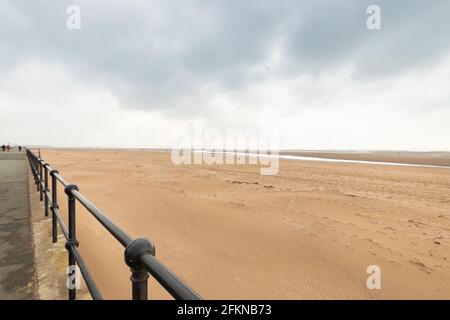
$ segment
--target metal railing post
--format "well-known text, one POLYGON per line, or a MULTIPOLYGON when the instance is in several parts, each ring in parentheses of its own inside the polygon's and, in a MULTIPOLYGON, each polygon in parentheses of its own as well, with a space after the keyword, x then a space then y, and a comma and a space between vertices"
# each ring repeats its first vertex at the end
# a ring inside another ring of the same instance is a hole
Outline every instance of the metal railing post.
POLYGON ((38 192, 39 192, 39 178, 38 163, 37 158, 34 157, 33 160, 34 160, 35 176, 36 187, 38 192))
POLYGON ((126 248, 124 253, 125 259, 126 264, 129 266, 132 273, 130 279, 132 283, 132 300, 148 300, 148 280, 149 276, 148 272, 141 264, 140 259, 141 255, 145 253, 149 253, 154 256, 155 254, 155 247, 153 243, 146 239, 140 238, 132 241, 126 248))
POLYGON ((43 170, 42 161, 40 158, 38 163, 39 167, 39 185, 40 199, 41 203, 43 200, 43 190, 42 185, 43 179, 43 170))
POLYGON ((36 184, 37 190, 39 193, 40 189, 40 185, 39 181, 40 183, 39 170, 39 162, 37 158, 35 158, 35 163, 36 179, 36 184))
POLYGON ((32 168, 33 173, 36 187, 37 189, 38 192, 39 190, 38 175, 37 168, 37 164, 36 159, 33 154, 32 155, 30 151, 30 156, 32 168))
POLYGON ((68 197, 68 232, 69 238, 66 242, 65 246, 68 252, 68 283, 67 281, 68 289, 68 294, 69 300, 76 300, 76 275, 76 260, 74 255, 72 251, 72 247, 74 246, 78 247, 79 244, 76 238, 76 222, 75 199, 72 194, 72 190, 79 190, 76 185, 67 185, 65 188, 65 192, 68 197))
POLYGON ((34 161, 31 153, 28 149, 27 152, 27 156, 31 170, 33 177, 35 185, 36 185, 36 175, 34 165, 34 161))
POLYGON ((55 174, 60 173, 56 170, 52 170, 50 171, 50 175, 52 178, 52 189, 51 187, 52 195, 52 204, 51 208, 52 214, 52 242, 55 243, 57 242, 57 221, 56 212, 55 212, 59 207, 58 208, 57 197, 57 180, 55 176, 55 174))
POLYGON ((48 190, 49 192, 48 183, 48 163, 44 163, 43 168, 44 166, 44 193, 45 191, 44 197, 45 205, 44 203, 45 211, 45 216, 48 217, 49 213, 49 207, 48 190))

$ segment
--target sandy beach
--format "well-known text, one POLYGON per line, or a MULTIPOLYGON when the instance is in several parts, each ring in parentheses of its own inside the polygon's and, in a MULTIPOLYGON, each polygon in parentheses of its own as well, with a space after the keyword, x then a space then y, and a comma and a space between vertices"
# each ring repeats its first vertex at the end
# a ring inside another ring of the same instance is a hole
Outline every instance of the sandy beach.
MULTIPOLYGON (((204 297, 210 299, 447 299, 450 295, 450 169, 441 168, 395 167, 378 165, 281 160, 277 176, 260 176, 258 165, 173 165, 169 153, 131 150, 84 150, 42 149, 42 157, 61 173, 67 180, 78 185, 81 191, 123 229, 134 237, 147 237, 155 243, 158 258, 204 297), (366 287, 367 269, 371 264, 381 267, 381 290, 370 290, 366 287)), ((130 298, 129 271, 123 261, 123 248, 87 213, 78 205, 78 234, 81 251, 106 299, 130 298)), ((150 281, 149 296, 154 299, 170 298, 155 282, 150 281)), ((60 203, 64 212, 67 205, 60 203)), ((374 159, 365 154, 364 159, 374 159)), ((427 161, 421 158, 417 163, 427 161)))

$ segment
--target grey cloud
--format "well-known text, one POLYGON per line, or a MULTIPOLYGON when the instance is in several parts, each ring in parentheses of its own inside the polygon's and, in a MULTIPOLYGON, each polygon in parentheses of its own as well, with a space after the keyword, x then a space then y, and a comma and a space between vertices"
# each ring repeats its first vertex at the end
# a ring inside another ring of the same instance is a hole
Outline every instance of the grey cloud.
MULTIPOLYGON (((193 113, 192 102, 204 86, 215 85, 227 92, 242 90, 250 83, 260 80, 293 77, 303 74, 313 74, 350 64, 356 65, 355 78, 383 77, 428 65, 448 53, 450 42, 449 26, 450 2, 444 0, 431 2, 390 0, 378 1, 288 1, 258 1, 254 0, 192 1, 107 1, 21 1, 9 0, 0 4, 0 37, 0 71, 12 68, 25 59, 33 59, 62 64, 80 81, 94 87, 109 88, 120 98, 123 106, 153 110, 171 110, 175 113, 193 113), (264 65, 273 47, 281 43, 282 64, 277 68, 269 68, 267 73, 255 80, 252 69, 264 65), (374 32, 366 29, 366 7, 375 3, 382 8, 383 30, 374 32), (66 9, 69 4, 78 4, 82 11, 82 30, 70 31, 65 28, 66 9)), ((207 112, 208 104, 198 99, 199 112, 207 112)))

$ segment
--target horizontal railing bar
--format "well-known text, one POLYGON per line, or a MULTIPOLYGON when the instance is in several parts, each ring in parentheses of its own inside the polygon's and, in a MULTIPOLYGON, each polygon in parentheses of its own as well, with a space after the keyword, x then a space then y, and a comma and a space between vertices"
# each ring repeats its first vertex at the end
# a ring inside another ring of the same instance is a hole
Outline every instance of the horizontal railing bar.
MULTIPOLYGON (((63 185, 64 187, 70 184, 58 173, 56 173, 54 174, 58 181, 60 181, 63 185)), ((41 158, 39 161, 40 162, 41 162, 44 168, 47 168, 48 172, 51 172, 53 170, 51 166, 50 165, 45 163, 41 158)))
POLYGON ((175 299, 180 300, 200 300, 203 298, 199 295, 192 289, 188 286, 180 279, 153 256, 149 253, 145 253, 140 257, 141 263, 145 268, 175 299))
POLYGON ((73 246, 71 246, 71 250, 77 262, 80 269, 80 271, 86 284, 93 300, 103 300, 103 298, 101 292, 100 292, 91 276, 87 266, 79 251, 77 247, 73 246))
MULTIPOLYGON (((44 192, 44 196, 48 199, 48 203, 50 207, 52 204, 51 195, 49 191, 45 191, 44 192)), ((45 190, 45 188, 43 189, 45 190)))
POLYGON ((70 184, 60 175, 61 174, 55 173, 54 175, 57 180, 62 183, 63 186, 65 187, 70 184))
POLYGON ((64 222, 60 214, 60 212, 57 208, 53 209, 56 217, 60 226, 61 230, 63 234, 67 241, 69 239, 68 232, 68 230, 64 223, 64 222))
MULTIPOLYGON (((64 223, 64 222, 60 214, 60 213, 59 209, 55 208, 52 208, 53 203, 51 197, 48 199, 50 209, 53 210, 60 226, 62 232, 65 238, 68 239, 68 230, 64 223)), ((46 192, 46 197, 48 192, 46 192)))
POLYGON ((71 190, 72 195, 100 222, 108 231, 111 235, 117 239, 124 247, 127 247, 133 240, 123 231, 118 227, 103 213, 93 204, 77 190, 71 190))

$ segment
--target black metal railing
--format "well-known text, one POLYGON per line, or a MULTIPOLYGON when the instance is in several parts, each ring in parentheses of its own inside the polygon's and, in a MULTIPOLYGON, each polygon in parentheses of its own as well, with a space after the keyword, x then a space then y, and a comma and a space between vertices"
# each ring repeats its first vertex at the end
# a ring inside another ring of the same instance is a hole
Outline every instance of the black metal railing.
MULTIPOLYGON (((69 280, 74 279, 75 265, 78 267, 92 298, 96 300, 102 299, 102 295, 95 283, 82 256, 78 249, 79 243, 76 236, 76 204, 77 200, 125 249, 124 254, 125 262, 131 269, 132 300, 147 300, 147 284, 150 273, 175 299, 186 300, 198 300, 202 298, 159 261, 155 257, 155 247, 152 242, 144 238, 132 239, 81 193, 77 186, 66 181, 57 170, 52 169, 49 164, 44 162, 41 158, 26 147, 26 152, 36 187, 39 193, 40 201, 44 201, 44 210, 46 218, 52 212, 52 242, 57 243, 57 225, 66 239, 65 247, 68 252, 69 280), (57 189, 58 183, 62 185, 67 196, 68 205, 67 215, 68 226, 66 226, 60 212, 57 189), (49 175, 51 179, 51 187, 49 190, 49 175)), ((76 299, 76 286, 68 286, 68 298, 72 300, 76 299)))

